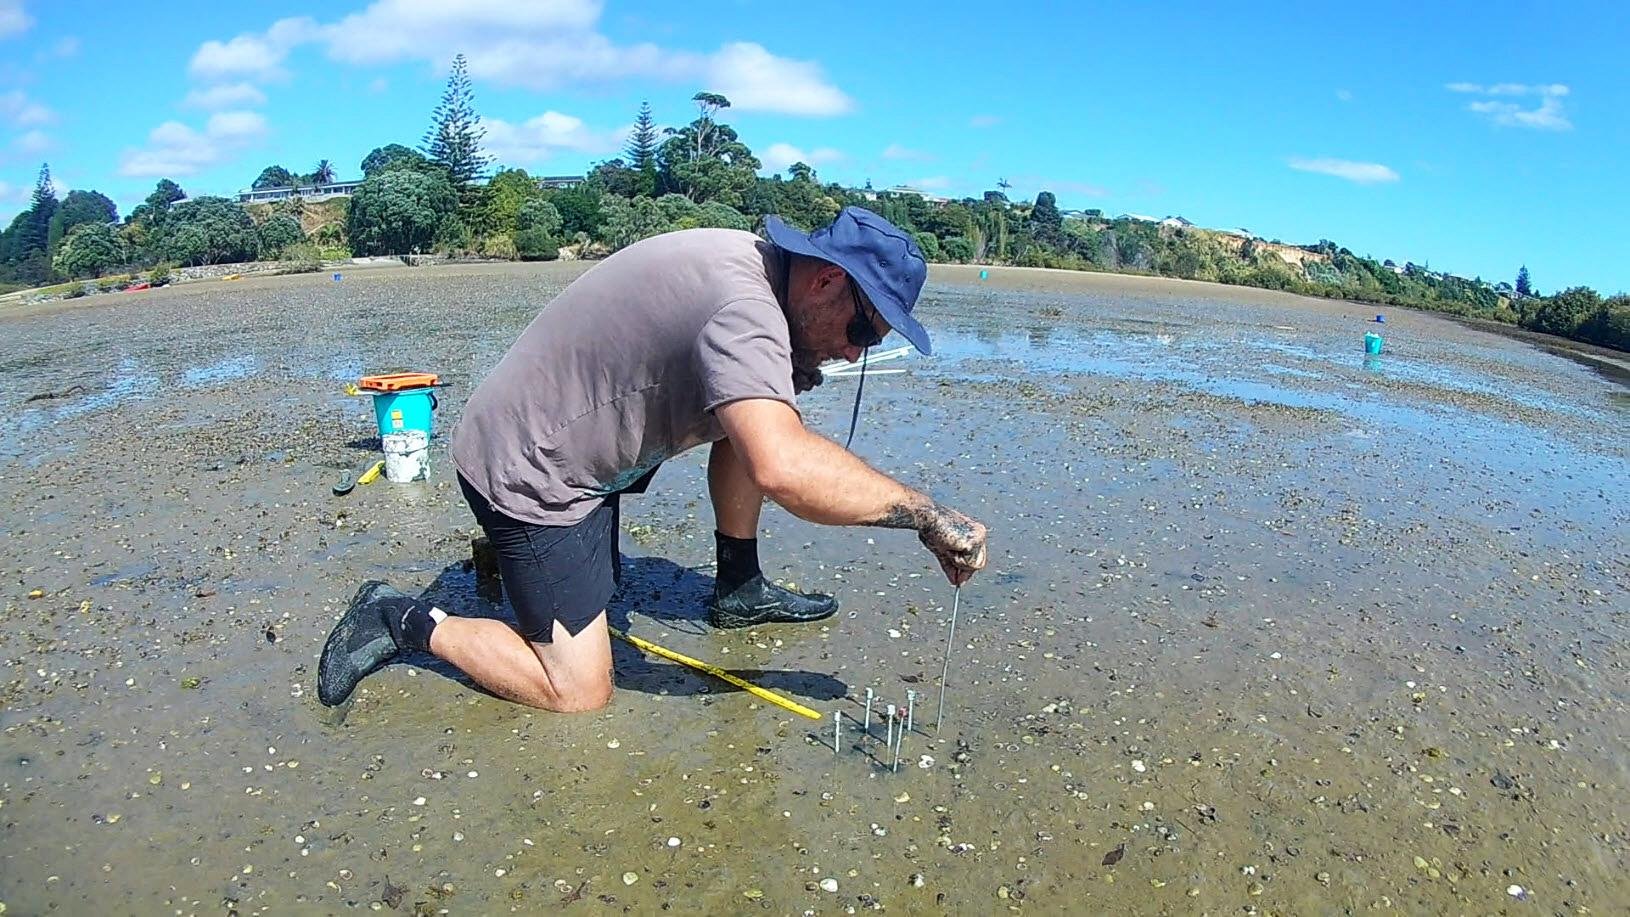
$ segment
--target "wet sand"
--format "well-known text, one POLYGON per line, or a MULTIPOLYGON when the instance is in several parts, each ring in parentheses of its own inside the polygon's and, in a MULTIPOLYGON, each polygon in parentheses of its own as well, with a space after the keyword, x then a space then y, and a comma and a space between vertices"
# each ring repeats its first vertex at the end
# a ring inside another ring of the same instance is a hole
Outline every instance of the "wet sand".
MULTIPOLYGON (((323 638, 358 582, 380 576, 462 614, 506 614, 478 596, 466 563, 473 529, 438 437, 431 481, 329 493, 342 469, 361 470, 378 449, 370 405, 340 388, 370 370, 432 369, 450 381, 435 422, 444 434, 470 391, 536 311, 584 264, 389 269, 193 285, 9 311, 0 316, 0 499, 8 548, 0 618, 0 899, 9 914, 499 912, 956 913, 1338 914, 1382 909, 1415 914, 1624 913, 1630 863, 1630 632, 1630 397, 1607 377, 1544 349, 1431 315, 1182 281, 1023 270, 936 269, 921 308, 937 348, 867 380, 858 453, 991 525, 991 567, 963 591, 944 724, 931 728, 952 591, 908 532, 811 527, 771 507, 760 539, 767 574, 841 595, 845 611, 824 626, 715 633, 701 619, 713 549, 701 451, 669 462, 649 495, 624 502, 626 583, 611 616, 637 636, 718 664, 824 712, 859 717, 868 686, 886 703, 918 689, 917 726, 894 773, 852 722, 834 756, 830 730, 698 674, 616 644, 618 693, 604 713, 568 718, 529 713, 477 691, 436 660, 421 656, 372 676, 342 716, 318 706, 312 677, 323 638), (1362 355, 1366 330, 1387 338, 1379 359, 1362 355)), ((841 439, 856 381, 849 377, 805 396, 806 420, 841 439)))

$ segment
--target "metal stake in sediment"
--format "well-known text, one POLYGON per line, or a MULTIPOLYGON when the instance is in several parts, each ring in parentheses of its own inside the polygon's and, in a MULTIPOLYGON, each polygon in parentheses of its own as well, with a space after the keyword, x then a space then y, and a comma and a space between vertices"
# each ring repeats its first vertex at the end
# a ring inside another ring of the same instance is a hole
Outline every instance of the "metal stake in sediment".
POLYGON ((863 730, 864 736, 869 737, 869 721, 873 701, 874 691, 869 686, 866 690, 866 700, 864 717, 863 722, 863 730))
POLYGON ((834 731, 834 755, 838 754, 840 750, 841 738, 841 711, 833 711, 834 731))
POLYGON ((916 693, 915 689, 907 689, 907 696, 906 719, 905 731, 910 732, 913 728, 913 718, 914 704, 916 693))
POLYGON ((886 734, 884 753, 887 753, 894 743, 894 729, 896 713, 896 707, 892 704, 887 704, 885 710, 886 734))
POLYGON ((906 730, 902 722, 901 727, 897 732, 893 752, 892 771, 897 773, 906 730))
POLYGON ((943 717, 945 692, 952 647, 954 643, 954 636, 960 596, 960 585, 955 587, 953 602, 953 613, 951 619, 940 683, 938 712, 936 716, 935 729, 936 735, 943 724, 943 717))

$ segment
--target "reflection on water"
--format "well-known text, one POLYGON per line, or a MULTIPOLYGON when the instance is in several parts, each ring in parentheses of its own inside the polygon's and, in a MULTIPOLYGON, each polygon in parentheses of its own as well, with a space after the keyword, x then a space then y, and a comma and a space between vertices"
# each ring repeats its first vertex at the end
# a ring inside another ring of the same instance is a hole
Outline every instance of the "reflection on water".
POLYGON ((257 361, 254 355, 238 355, 224 358, 208 365, 189 368, 182 372, 182 384, 186 386, 209 386, 244 378, 254 374, 258 368, 257 361))
POLYGON ((1149 333, 1102 329, 1056 329, 1044 334, 1033 328, 1021 334, 986 325, 972 330, 944 329, 934 331, 935 356, 943 368, 978 359, 1013 360, 1033 372, 1101 375, 1181 384, 1220 395, 1288 406, 1333 410, 1373 419, 1376 398, 1420 415, 1421 409, 1466 410, 1463 400, 1446 397, 1438 404, 1423 403, 1417 391, 1370 387, 1365 376, 1350 372, 1359 366, 1368 374, 1384 373, 1388 380, 1497 399, 1517 406, 1593 420, 1605 419, 1600 409, 1542 390, 1531 390, 1504 379, 1477 375, 1442 358, 1368 355, 1331 346, 1286 343, 1270 339, 1224 340, 1163 332, 1149 333), (1312 392, 1279 384, 1294 379, 1317 380, 1333 377, 1347 381, 1352 395, 1312 392), (1262 360, 1264 350, 1275 354, 1277 362, 1262 360))

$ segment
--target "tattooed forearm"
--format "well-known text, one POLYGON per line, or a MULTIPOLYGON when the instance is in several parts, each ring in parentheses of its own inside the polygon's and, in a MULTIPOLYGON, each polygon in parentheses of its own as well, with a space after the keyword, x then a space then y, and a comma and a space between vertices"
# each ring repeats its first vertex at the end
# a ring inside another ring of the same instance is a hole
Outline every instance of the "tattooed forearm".
POLYGON ((926 520, 932 518, 938 509, 931 501, 924 506, 914 507, 906 503, 898 503, 888 509, 885 514, 869 524, 878 527, 921 530, 926 520))

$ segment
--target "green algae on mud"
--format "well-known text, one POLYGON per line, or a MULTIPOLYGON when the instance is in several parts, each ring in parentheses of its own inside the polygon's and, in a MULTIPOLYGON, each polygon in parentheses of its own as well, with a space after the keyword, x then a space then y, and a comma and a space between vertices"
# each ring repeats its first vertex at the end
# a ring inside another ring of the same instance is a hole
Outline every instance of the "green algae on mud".
MULTIPOLYGON (((131 912, 330 912, 371 905, 527 912, 572 899, 623 908, 832 913, 855 910, 1324 913, 1386 906, 1409 913, 1500 912, 1522 904, 1603 914, 1628 898, 1625 812, 1627 471, 1619 393, 1607 379, 1525 343, 1415 313, 1388 314, 1386 354, 1367 364, 1361 346, 1365 306, 1150 279, 994 271, 988 281, 937 269, 922 307, 938 356, 901 361, 909 373, 869 379, 857 452, 991 525, 991 566, 963 590, 946 732, 906 738, 908 766, 887 774, 862 750, 834 756, 824 731, 690 671, 616 647, 618 695, 601 715, 538 716, 483 695, 428 657, 369 678, 342 723, 325 718, 311 688, 317 650, 358 581, 380 575, 460 613, 503 614, 478 596, 466 562, 473 526, 439 450, 430 482, 330 494, 333 478, 377 449, 368 408, 339 387, 380 365, 430 368, 452 381, 437 428, 449 430, 463 398, 540 306, 583 265, 455 267, 268 279, 6 317, 0 491, 11 552, 0 612, 0 816, 6 827, 0 897, 12 913, 90 910, 118 900, 131 912), (65 399, 25 398, 85 386, 65 399)), ((840 593, 845 610, 824 627, 712 633, 700 621, 712 551, 701 454, 670 462, 651 494, 625 504, 627 586, 613 605, 614 623, 827 711, 856 713, 868 687, 887 703, 937 679, 952 593, 908 533, 812 527, 772 508, 761 537, 767 573, 840 593)), ((850 379, 835 379, 805 398, 806 420, 830 436, 846 428, 850 379)))

